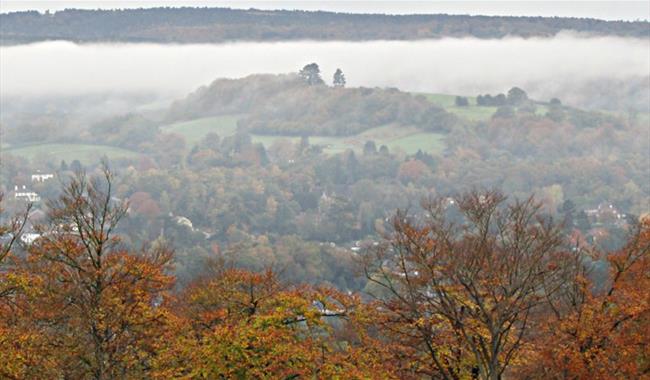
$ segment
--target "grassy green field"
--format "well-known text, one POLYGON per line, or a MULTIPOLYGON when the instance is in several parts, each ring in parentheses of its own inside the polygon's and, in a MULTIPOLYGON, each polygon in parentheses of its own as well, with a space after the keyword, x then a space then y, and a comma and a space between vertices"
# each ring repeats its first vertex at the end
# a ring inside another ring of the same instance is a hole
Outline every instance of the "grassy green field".
MULTIPOLYGON (((350 149, 360 152, 367 141, 372 140, 377 146, 386 145, 392 150, 400 149, 407 153, 416 153, 419 149, 432 153, 439 153, 444 149, 443 134, 423 132, 413 127, 390 125, 386 125, 367 130, 355 136, 336 137, 320 136, 309 136, 310 144, 323 146, 326 153, 335 154, 350 149)), ((221 137, 229 136, 236 133, 237 115, 230 115, 204 118, 180 122, 165 126, 161 130, 171 133, 176 133, 184 136, 189 147, 193 146, 209 133, 216 133, 221 137)), ((252 134, 253 143, 261 143, 268 148, 276 141, 286 139, 295 142, 299 141, 299 137, 287 136, 264 135, 252 134)))
POLYGON ((431 153, 441 153, 444 148, 444 135, 439 133, 423 132, 414 127, 410 127, 393 125, 387 125, 367 130, 355 136, 336 138, 314 138, 311 143, 325 145, 328 143, 332 144, 327 150, 328 152, 335 153, 351 148, 360 151, 365 143, 370 140, 374 141, 377 146, 386 145, 393 151, 399 149, 410 154, 415 153, 419 150, 431 153))
POLYGON ((498 107, 476 106, 476 97, 467 97, 470 105, 466 107, 459 107, 455 105, 456 95, 440 94, 421 94, 433 103, 456 115, 461 118, 471 121, 480 121, 489 119, 496 111, 498 107))
POLYGON ((236 132, 238 116, 236 115, 228 115, 224 116, 209 117, 176 123, 162 127, 163 132, 181 134, 185 139, 188 146, 193 146, 209 133, 217 133, 220 137, 233 135, 236 132))
MULTIPOLYGON (((427 98, 428 100, 463 119, 471 121, 482 121, 490 119, 494 114, 498 107, 486 106, 478 106, 476 103, 476 97, 467 97, 470 106, 464 107, 459 107, 455 105, 456 95, 440 94, 420 94, 427 98)), ((548 106, 541 104, 537 104, 536 107, 535 114, 540 115, 545 115, 548 110, 548 106)))
MULTIPOLYGON (((400 149, 409 154, 421 150, 432 153, 441 152, 444 148, 444 134, 422 132, 412 127, 396 126, 389 125, 376 127, 354 136, 338 137, 310 136, 310 143, 324 146, 327 153, 339 153, 348 149, 361 150, 366 141, 373 140, 377 146, 386 145, 392 150, 400 149)), ((222 116, 209 117, 175 123, 162 127, 163 131, 180 134, 186 139, 188 147, 195 145, 208 133, 213 132, 222 137, 233 135, 237 128, 237 120, 242 115, 226 115, 222 116)), ((470 105, 466 107, 459 107, 455 105, 456 95, 442 94, 422 94, 425 98, 463 119, 470 121, 482 121, 490 119, 496 111, 498 107, 476 106, 476 97, 467 97, 470 105)), ((297 142, 300 138, 288 136, 262 135, 252 134, 252 140, 256 143, 261 143, 268 148, 277 140, 286 139, 297 142)), ((536 114, 541 115, 547 113, 547 106, 539 104, 536 109, 536 114)))
POLYGON ((76 159, 85 164, 98 163, 104 155, 110 159, 131 158, 136 157, 137 153, 129 150, 103 145, 75 144, 43 144, 3 149, 2 154, 6 153, 17 156, 23 157, 30 160, 37 159, 42 159, 54 162, 58 162, 64 160, 69 163, 76 159))
POLYGON ((387 141, 386 144, 389 148, 391 150, 401 149, 410 154, 415 153, 419 150, 430 153, 442 153, 445 147, 444 139, 445 135, 443 134, 421 132, 405 136, 391 141, 387 141))
MULTIPOLYGON (((456 95, 440 94, 421 93, 416 95, 421 95, 431 102, 444 108, 455 107, 455 101, 456 95)), ((469 96, 468 98, 470 105, 475 104, 475 98, 469 96)))

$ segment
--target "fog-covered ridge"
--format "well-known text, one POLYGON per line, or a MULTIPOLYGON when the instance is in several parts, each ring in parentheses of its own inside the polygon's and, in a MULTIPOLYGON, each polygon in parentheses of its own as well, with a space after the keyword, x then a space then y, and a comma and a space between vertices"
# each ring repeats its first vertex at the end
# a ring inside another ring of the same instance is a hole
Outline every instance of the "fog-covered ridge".
POLYGON ((406 91, 469 94, 502 92, 515 85, 525 88, 537 100, 560 96, 565 101, 579 105, 588 105, 617 89, 625 92, 634 87, 640 94, 638 105, 647 104, 647 77, 650 70, 650 47, 646 40, 614 37, 586 37, 565 33, 552 38, 509 38, 497 40, 484 40, 472 38, 451 38, 421 41, 330 42, 302 41, 298 42, 179 45, 137 44, 77 44, 59 41, 0 48, 0 89, 3 100, 16 96, 45 95, 73 95, 110 92, 151 92, 170 99, 183 96, 197 87, 209 83, 216 78, 236 78, 256 73, 281 73, 292 72, 312 61, 318 62, 327 82, 336 68, 341 67, 346 74, 349 86, 397 87, 406 91))

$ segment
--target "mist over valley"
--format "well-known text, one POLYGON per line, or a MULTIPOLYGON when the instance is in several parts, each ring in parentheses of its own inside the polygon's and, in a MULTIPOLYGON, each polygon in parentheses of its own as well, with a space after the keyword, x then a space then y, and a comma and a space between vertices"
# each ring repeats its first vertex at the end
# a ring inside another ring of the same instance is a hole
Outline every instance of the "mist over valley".
POLYGON ((393 87, 412 92, 471 95, 504 91, 513 86, 520 86, 536 99, 562 98, 567 103, 584 107, 597 106, 643 109, 648 103, 647 81, 650 68, 650 47, 644 39, 608 37, 591 37, 565 33, 552 38, 511 38, 492 40, 446 38, 441 40, 417 41, 329 42, 304 41, 300 42, 207 44, 203 45, 107 44, 77 44, 59 41, 0 47, 0 94, 5 102, 12 97, 67 96, 108 93, 145 93, 167 100, 184 96, 191 91, 218 78, 238 78, 257 73, 289 73, 310 62, 318 62, 326 79, 339 67, 344 69, 350 87, 393 87), (616 92, 612 93, 610 83, 616 83, 639 94, 625 104, 607 104, 621 98, 616 92))
POLYGON ((197 1, 4 2, 0 4, 0 378, 19 379, 481 379, 645 379, 650 372, 650 91, 650 27, 644 2, 417 2, 321 1, 208 2, 225 8, 199 8, 197 1))

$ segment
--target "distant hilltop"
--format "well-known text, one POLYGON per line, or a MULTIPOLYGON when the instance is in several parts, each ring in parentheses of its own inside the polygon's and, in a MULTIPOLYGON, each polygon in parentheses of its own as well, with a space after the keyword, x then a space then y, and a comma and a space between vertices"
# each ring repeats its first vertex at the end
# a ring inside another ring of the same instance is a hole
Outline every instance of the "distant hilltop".
POLYGON ((250 9, 246 10, 223 8, 152 8, 148 9, 107 10, 85 10, 69 9, 52 13, 40 13, 36 11, 17 12, 0 15, 0 42, 4 44, 16 44, 50 40, 67 40, 77 42, 143 42, 166 43, 215 43, 233 41, 335 40, 361 41, 368 40, 401 40, 432 39, 446 37, 502 38, 508 36, 527 37, 551 37, 562 31, 570 31, 587 34, 644 38, 650 37, 650 23, 646 21, 609 21, 581 18, 477 16, 435 14, 437 15, 389 15, 280 10, 272 11, 250 9))

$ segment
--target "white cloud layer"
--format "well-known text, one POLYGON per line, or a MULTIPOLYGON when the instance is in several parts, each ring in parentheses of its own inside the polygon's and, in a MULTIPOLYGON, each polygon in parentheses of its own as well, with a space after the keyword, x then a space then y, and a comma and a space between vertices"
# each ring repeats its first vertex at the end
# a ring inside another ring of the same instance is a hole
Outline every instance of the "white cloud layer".
POLYGON ((521 86, 540 99, 570 94, 566 90, 604 79, 617 80, 647 76, 650 72, 650 44, 648 40, 610 37, 587 37, 568 34, 561 34, 553 38, 482 40, 473 38, 414 41, 324 42, 241 43, 204 45, 111 44, 76 44, 62 41, 0 47, 0 93, 6 102, 13 95, 78 95, 88 93, 153 92, 167 96, 182 96, 199 86, 221 77, 237 78, 254 73, 282 73, 296 71, 306 63, 315 62, 320 64, 325 80, 329 81, 334 70, 339 66, 345 72, 350 86, 395 87, 409 91, 467 94, 502 92, 513 86, 521 86))

